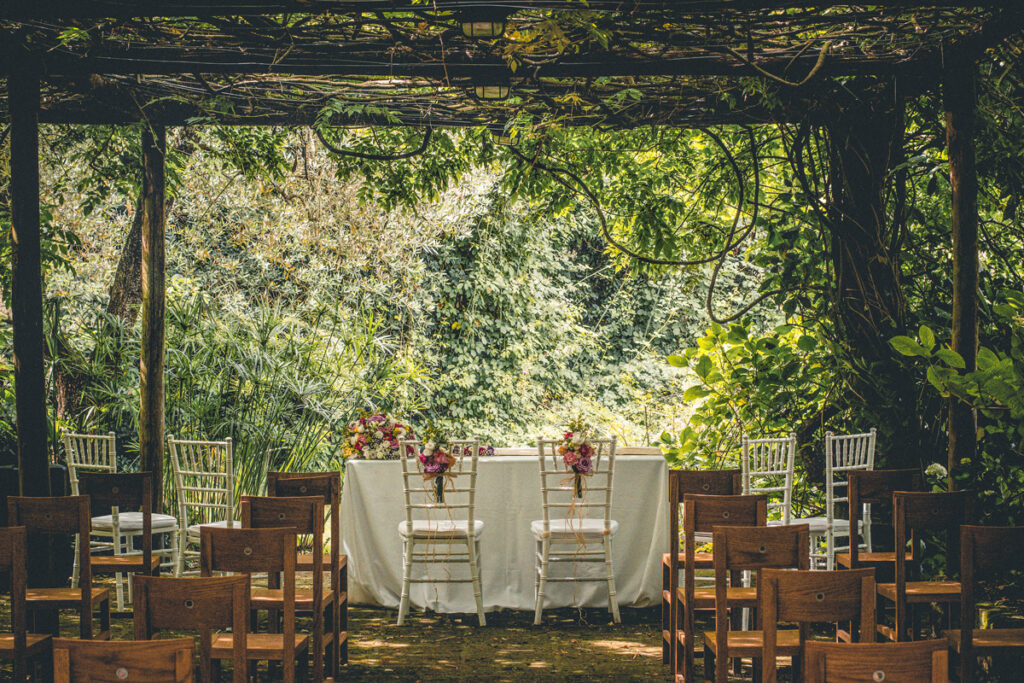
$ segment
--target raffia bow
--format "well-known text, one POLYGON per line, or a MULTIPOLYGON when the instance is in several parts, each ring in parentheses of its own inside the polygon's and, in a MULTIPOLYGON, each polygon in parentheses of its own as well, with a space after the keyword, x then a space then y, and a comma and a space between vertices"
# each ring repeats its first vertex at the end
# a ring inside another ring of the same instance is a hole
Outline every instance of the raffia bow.
POLYGON ((440 473, 422 473, 424 482, 434 480, 434 496, 437 503, 444 503, 444 490, 450 482, 453 491, 455 488, 454 480, 459 474, 451 470, 440 473))
POLYGON ((585 490, 584 482, 583 478, 593 476, 593 471, 582 473, 573 471, 569 477, 567 477, 560 482, 560 486, 573 485, 573 498, 574 500, 583 498, 585 490))

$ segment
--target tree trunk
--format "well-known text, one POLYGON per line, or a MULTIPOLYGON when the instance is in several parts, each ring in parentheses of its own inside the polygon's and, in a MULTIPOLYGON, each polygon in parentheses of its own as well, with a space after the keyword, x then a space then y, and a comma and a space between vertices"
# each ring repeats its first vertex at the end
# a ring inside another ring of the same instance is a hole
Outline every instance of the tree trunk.
POLYGON ((142 189, 135 205, 135 211, 132 222, 122 248, 114 279, 109 290, 108 313, 116 316, 128 325, 134 324, 142 299, 142 284, 141 280, 142 262, 142 189))
POLYGON ((915 374, 897 359, 889 343, 893 336, 906 333, 906 308, 900 263, 904 207, 901 175, 891 172, 904 160, 904 103, 893 81, 861 84, 848 83, 830 99, 821 121, 828 138, 827 176, 829 185, 826 217, 829 230, 828 251, 834 274, 832 297, 833 314, 843 361, 849 364, 849 378, 838 401, 861 418, 860 428, 878 427, 880 438, 879 461, 888 466, 918 466, 929 441, 920 418, 915 374))

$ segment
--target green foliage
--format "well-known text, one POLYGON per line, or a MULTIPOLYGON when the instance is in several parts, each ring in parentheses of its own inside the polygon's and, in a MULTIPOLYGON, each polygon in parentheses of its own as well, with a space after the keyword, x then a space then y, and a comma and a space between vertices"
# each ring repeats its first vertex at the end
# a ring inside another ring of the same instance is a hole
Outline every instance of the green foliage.
POLYGON ((1020 524, 1024 519, 1024 449, 1021 445, 1024 441, 1024 292, 1005 291, 991 309, 994 321, 1004 332, 997 348, 979 347, 976 369, 966 370, 963 357, 945 345, 937 344, 935 333, 928 326, 921 326, 917 339, 897 337, 890 342, 900 353, 913 359, 919 369, 923 367, 928 385, 943 398, 965 402, 978 412, 978 455, 976 461, 964 460, 957 463, 956 478, 959 486, 974 491, 978 501, 977 508, 981 515, 995 523, 1020 524))

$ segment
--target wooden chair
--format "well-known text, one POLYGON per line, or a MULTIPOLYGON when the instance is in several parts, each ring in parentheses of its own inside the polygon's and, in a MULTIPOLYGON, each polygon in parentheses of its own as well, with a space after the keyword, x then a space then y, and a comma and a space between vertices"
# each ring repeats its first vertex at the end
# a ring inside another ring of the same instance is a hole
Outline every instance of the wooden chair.
MULTIPOLYGON (((246 633, 246 658, 251 661, 280 661, 282 666, 282 680, 286 683, 295 682, 297 663, 305 673, 310 643, 308 634, 296 632, 295 616, 296 610, 295 562, 296 534, 293 528, 240 528, 230 529, 205 525, 201 530, 201 570, 203 576, 211 576, 215 572, 230 572, 243 574, 250 579, 253 573, 281 574, 282 633, 246 633)), ((239 634, 220 634, 213 640, 212 654, 213 659, 230 659, 239 634)))
MULTIPOLYGON (((248 576, 228 576, 201 578, 156 577, 137 574, 133 576, 134 606, 134 636, 136 640, 152 640, 160 630, 197 631, 200 639, 200 682, 207 683, 213 682, 213 647, 216 629, 232 628, 233 633, 246 633, 248 629, 249 594, 250 586, 248 576)), ((244 639, 237 639, 225 658, 233 661, 233 683, 247 683, 247 663, 244 639)))
MULTIPOLYGON (((113 555, 90 555, 92 574, 114 574, 118 576, 140 573, 158 576, 160 569, 160 558, 153 553, 152 506, 153 497, 151 473, 109 473, 81 472, 78 479, 78 487, 82 494, 89 497, 91 510, 91 523, 102 515, 109 513, 114 539, 121 535, 120 521, 122 512, 133 509, 141 518, 141 531, 142 549, 140 553, 134 552, 122 554, 118 543, 113 546, 113 555)), ((119 611, 124 607, 119 604, 119 611)))
MULTIPOLYGON (((679 569, 685 567, 685 555, 679 551, 680 543, 680 508, 685 494, 720 495, 732 495, 741 493, 741 470, 670 470, 668 475, 669 519, 669 552, 662 554, 662 635, 663 663, 670 664, 675 657, 675 642, 672 635, 677 616, 674 611, 676 602, 673 597, 678 589, 679 569)), ((708 553, 696 553, 694 569, 712 569, 712 556, 708 553)))
POLYGON ((574 479, 557 450, 563 441, 537 437, 543 519, 531 521, 530 528, 537 547, 537 578, 534 625, 541 625, 546 582, 603 582, 607 585, 609 610, 614 623, 621 623, 613 569, 613 539, 620 525, 611 516, 617 438, 590 440, 594 453, 591 457, 593 467, 582 496, 574 488, 574 479), (600 563, 604 564, 604 577, 578 572, 578 563, 600 563), (552 564, 565 564, 572 567, 572 571, 556 577, 548 576, 552 564))
MULTIPOLYGON (((891 507, 894 491, 921 491, 924 484, 919 469, 900 469, 896 470, 852 471, 847 474, 847 492, 849 512, 849 528, 857 528, 861 522, 861 512, 863 508, 879 504, 891 507)), ((835 556, 836 565, 842 568, 853 568, 874 567, 882 570, 891 576, 895 562, 895 551, 876 551, 873 546, 869 552, 861 552, 858 545, 851 540, 850 547, 847 552, 837 552, 835 556)), ((889 580, 883 574, 881 580, 889 580)))
MULTIPOLYGON (((314 680, 323 680, 325 644, 330 645, 333 654, 333 630, 329 631, 325 640, 324 627, 324 617, 334 621, 331 610, 336 601, 332 589, 325 597, 323 587, 323 549, 324 499, 320 496, 292 497, 265 497, 243 496, 241 503, 242 528, 273 528, 288 527, 293 529, 299 534, 311 536, 313 545, 312 580, 312 588, 295 588, 295 613, 312 615, 313 623, 314 680)), ((278 585, 278 577, 272 575, 268 580, 270 588, 251 588, 251 608, 254 612, 267 611, 273 626, 278 613, 284 609, 284 592, 278 585)))
POLYGON ((437 502, 432 493, 435 481, 433 477, 424 476, 423 466, 418 457, 423 445, 419 440, 401 440, 400 446, 405 515, 397 530, 403 545, 403 581, 397 623, 400 627, 408 616, 411 583, 472 583, 479 626, 486 626, 482 597, 480 543, 485 523, 476 517, 476 492, 479 440, 448 441, 448 446, 458 458, 449 472, 456 476, 455 483, 446 485, 443 502, 437 502), (448 572, 446 578, 412 578, 413 566, 417 564, 441 564, 448 572), (455 563, 468 564, 469 577, 454 577, 448 567, 455 563), (426 546, 425 550, 417 551, 417 546, 426 546), (427 519, 416 519, 420 515, 427 519))
MULTIPOLYGON (((340 674, 338 667, 348 662, 347 613, 348 604, 347 587, 347 556, 341 554, 342 544, 340 527, 341 477, 340 472, 312 473, 268 472, 267 496, 322 496, 327 506, 330 523, 330 546, 328 561, 330 569, 330 589, 333 593, 334 601, 332 608, 332 639, 329 645, 331 650, 328 654, 331 672, 337 678, 340 674)), ((298 554, 296 570, 300 572, 312 572, 313 554, 298 554)))
POLYGON ((963 525, 960 534, 960 560, 962 589, 960 603, 960 629, 945 632, 951 647, 959 656, 960 683, 972 683, 975 679, 976 658, 979 654, 984 655, 1003 650, 1014 650, 1024 653, 1024 628, 975 629, 976 604, 975 597, 978 578, 991 578, 1024 567, 1024 527, 986 527, 963 525))
POLYGON ((765 569, 762 573, 761 605, 764 647, 761 656, 762 683, 777 683, 777 657, 781 654, 790 654, 792 658, 794 682, 800 680, 801 653, 809 632, 809 625, 816 623, 836 623, 838 636, 838 622, 857 621, 860 642, 873 642, 875 633, 875 582, 873 569, 861 569, 842 571, 804 571, 765 569), (795 622, 799 624, 796 634, 795 650, 792 636, 778 630, 778 622, 795 622))
MULTIPOLYGON (((713 534, 715 581, 715 630, 704 633, 705 678, 720 683, 727 683, 728 663, 731 658, 751 657, 755 659, 755 667, 763 645, 763 633, 756 631, 736 631, 729 628, 729 610, 744 607, 758 607, 761 570, 770 569, 790 569, 807 570, 809 566, 809 525, 759 527, 715 526, 713 534), (755 589, 730 586, 730 574, 735 575, 737 571, 752 571, 757 573, 755 589)), ((779 647, 781 654, 792 655, 794 647, 799 651, 799 642, 788 635, 792 632, 785 631, 779 647)))
POLYGON ((102 642, 59 639, 54 640, 54 683, 122 681, 129 683, 191 683, 195 682, 194 669, 194 643, 190 638, 156 641, 118 641, 102 642))
POLYGON ((891 681, 895 683, 948 683, 948 647, 944 640, 929 640, 910 643, 831 643, 811 640, 804 645, 804 683, 876 683, 882 681, 891 681))
POLYGON ((11 632, 0 633, 0 658, 13 661, 13 681, 24 681, 29 673, 32 660, 49 655, 52 636, 29 633, 27 626, 26 597, 27 584, 26 567, 26 543, 27 533, 24 527, 0 527, 0 570, 9 574, 11 590, 11 632))
POLYGON ((186 560, 199 558, 200 552, 191 548, 200 544, 200 529, 205 526, 230 527, 240 526, 234 515, 235 498, 233 468, 233 442, 231 438, 220 441, 202 441, 175 439, 173 435, 168 435, 167 440, 170 453, 176 500, 179 514, 178 564, 174 573, 178 576, 194 572, 186 569, 186 560))
MULTIPOLYGON (((696 547, 695 536, 699 533, 712 533, 715 526, 766 526, 767 497, 763 495, 753 496, 715 496, 687 494, 683 499, 684 564, 688 568, 696 566, 696 547)), ((696 588, 694 571, 685 571, 683 587, 678 589, 675 596, 677 620, 673 623, 672 636, 676 643, 676 656, 673 662, 672 672, 674 676, 681 673, 687 683, 693 682, 695 636, 694 611, 698 609, 714 609, 716 588, 696 588)), ((756 589, 733 588, 734 605, 744 598, 749 599, 756 597, 756 589)))
MULTIPOLYGON (((108 589, 93 588, 89 543, 79 543, 80 582, 77 588, 50 587, 28 588, 26 594, 26 606, 34 619, 36 610, 55 610, 70 609, 79 612, 81 638, 107 640, 110 635, 110 598, 108 589), (101 631, 94 636, 93 627, 93 610, 99 607, 101 631)), ((90 517, 89 500, 88 496, 46 497, 12 497, 8 498, 9 517, 7 522, 12 526, 24 526, 28 534, 56 534, 72 536, 76 534, 85 539, 89 538, 90 517)))
POLYGON ((888 639, 895 641, 916 640, 918 629, 914 605, 935 603, 958 604, 961 598, 961 582, 952 580, 938 581, 921 581, 921 545, 918 532, 927 530, 944 533, 947 540, 947 577, 958 573, 957 562, 959 555, 960 526, 968 520, 968 493, 963 491, 947 493, 897 492, 893 494, 895 545, 897 551, 911 544, 911 557, 909 563, 905 553, 896 552, 895 583, 878 583, 878 593, 883 603, 887 600, 893 603, 895 615, 894 627, 879 624, 879 632, 888 639))
MULTIPOLYGON (((72 495, 79 495, 79 474, 88 472, 118 473, 115 433, 111 432, 105 435, 96 434, 65 433, 63 437, 70 484, 72 495)), ((126 548, 130 551, 133 540, 141 534, 142 516, 140 512, 122 512, 118 517, 118 527, 115 533, 112 511, 108 509, 93 517, 91 521, 92 537, 91 545, 94 552, 113 549, 115 554, 119 554, 126 548)), ((153 511, 151 534, 156 535, 166 534, 170 540, 167 549, 159 549, 152 551, 162 559, 162 565, 169 570, 174 570, 178 560, 178 526, 176 517, 153 511)), ((125 611, 124 574, 115 573, 115 591, 118 611, 125 611)), ((73 571, 72 587, 77 587, 79 569, 77 560, 79 540, 76 536, 75 564, 73 571)))

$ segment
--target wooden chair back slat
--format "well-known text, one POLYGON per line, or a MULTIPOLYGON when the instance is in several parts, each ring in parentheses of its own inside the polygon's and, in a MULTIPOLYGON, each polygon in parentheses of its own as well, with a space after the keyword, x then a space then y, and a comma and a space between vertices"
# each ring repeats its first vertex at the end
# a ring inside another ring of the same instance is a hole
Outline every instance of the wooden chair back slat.
MULTIPOLYGON (((213 681, 213 670, 211 656, 214 629, 231 628, 234 634, 246 634, 249 626, 250 584, 247 576, 192 577, 188 578, 155 577, 136 574, 132 576, 134 597, 134 637, 138 640, 151 640, 161 630, 189 630, 198 632, 200 641, 200 680, 204 683, 213 681)), ((244 638, 235 638, 232 658, 234 683, 247 682, 246 655, 246 642, 244 638)))
POLYGON ((86 641, 58 639, 54 640, 54 683, 190 683, 194 682, 194 644, 190 638, 156 641, 86 641))
POLYGON ((201 530, 201 571, 204 576, 209 576, 216 572, 246 573, 285 572, 288 564, 294 572, 295 560, 295 530, 289 526, 277 528, 235 528, 231 529, 203 526, 201 530))
POLYGON ((769 575, 767 569, 762 575, 766 582, 773 582, 776 599, 775 615, 778 621, 789 622, 826 623, 859 619, 862 614, 865 593, 871 597, 871 603, 874 604, 874 585, 873 570, 862 569, 850 571, 813 571, 784 573, 773 571, 769 575), (871 591, 867 592, 865 577, 870 579, 871 591))
POLYGON ((714 526, 713 531, 714 561, 716 572, 716 586, 719 582, 718 569, 724 571, 756 570, 771 568, 808 569, 809 525, 797 525, 768 527, 762 526, 714 526))
POLYGON ((815 623, 835 623, 849 620, 858 622, 858 634, 860 642, 873 642, 876 628, 875 586, 874 569, 860 569, 836 571, 817 571, 765 569, 761 572, 762 587, 760 601, 763 622, 764 644, 762 663, 762 679, 764 683, 777 683, 776 654, 779 622, 799 622, 800 644, 807 640, 809 625, 815 623))
POLYGON ((684 534, 712 533, 715 526, 763 526, 766 522, 768 498, 764 495, 720 496, 708 496, 689 494, 684 497, 684 513, 683 518, 684 534))
POLYGON ((892 681, 900 683, 948 683, 948 646, 945 640, 927 640, 915 642, 893 643, 833 643, 817 641, 807 642, 805 646, 805 683, 877 683, 881 681, 892 681))

